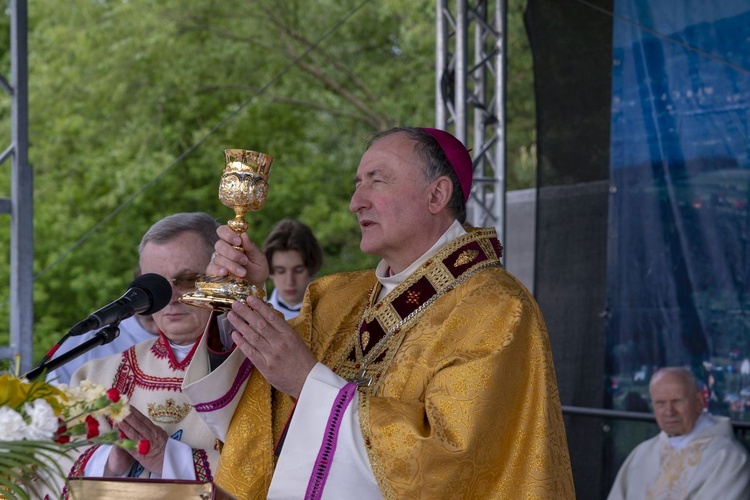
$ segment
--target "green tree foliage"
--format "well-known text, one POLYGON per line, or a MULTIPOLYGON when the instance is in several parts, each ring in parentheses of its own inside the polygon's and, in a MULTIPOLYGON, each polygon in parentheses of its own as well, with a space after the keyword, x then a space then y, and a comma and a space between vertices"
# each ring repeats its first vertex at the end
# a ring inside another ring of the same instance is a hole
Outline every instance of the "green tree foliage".
MULTIPOLYGON (((344 1, 340 0, 65 0, 29 0, 30 157, 35 177, 35 343, 37 357, 79 319, 123 292, 137 264, 137 245, 143 232, 159 218, 178 211, 206 211, 224 222, 234 213, 218 201, 217 190, 225 148, 255 149, 274 156, 268 201, 262 210, 247 215, 250 237, 260 244, 275 220, 295 216, 313 227, 324 248, 326 260, 322 273, 367 268, 377 260, 358 251, 359 230, 348 208, 354 173, 369 134, 396 125, 430 125, 434 123, 435 0, 344 1)), ((528 187, 529 169, 517 175, 519 151, 528 150, 534 141, 530 67, 519 4, 510 9, 508 128, 520 124, 519 131, 509 131, 509 187, 528 187), (513 50, 523 53, 526 61, 514 63, 513 50), (514 66, 526 74, 514 75, 514 66)), ((7 342, 8 292, 0 291, 0 342, 7 342)), ((0 170, 0 196, 6 196, 9 184, 4 164, 0 170)), ((0 257, 0 282, 8 283, 7 256, 0 257)), ((9 100, 0 98, 0 116, 9 117, 9 100)), ((3 68, 8 66, 7 44, 0 44, 3 68)), ((8 241, 7 225, 1 225, 0 241, 8 241)))

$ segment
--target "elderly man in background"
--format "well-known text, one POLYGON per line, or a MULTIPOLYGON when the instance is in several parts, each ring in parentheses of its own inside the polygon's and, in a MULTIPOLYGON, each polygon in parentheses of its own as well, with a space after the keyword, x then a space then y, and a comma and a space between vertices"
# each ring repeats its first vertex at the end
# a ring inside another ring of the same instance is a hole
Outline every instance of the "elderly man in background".
POLYGON ((86 363, 73 374, 71 386, 86 379, 108 388, 113 386, 130 399, 131 413, 118 427, 128 439, 151 441, 150 450, 145 454, 130 452, 116 446, 96 446, 84 451, 73 466, 70 476, 105 477, 135 477, 211 481, 218 458, 215 437, 182 393, 181 386, 185 371, 193 356, 211 312, 182 304, 177 300, 181 295, 194 289, 195 279, 204 272, 212 254, 218 222, 205 213, 179 213, 164 218, 153 225, 143 237, 139 247, 141 272, 160 274, 172 283, 172 296, 169 305, 153 314, 160 335, 133 346, 119 354, 86 363))
MULTIPOLYGON (((463 224, 472 181, 472 161, 465 146, 449 133, 434 129, 400 128, 377 135, 359 162, 350 206, 362 231, 360 250, 383 258, 376 269, 321 277, 309 284, 299 316, 287 323, 269 305, 254 297, 235 303, 228 315, 237 349, 210 375, 206 351, 197 352, 182 387, 224 443, 216 483, 238 498, 508 498, 574 498, 571 470, 548 336, 541 313, 527 290, 501 267, 501 246, 493 229, 464 229, 463 224)), ((269 274, 265 256, 247 238, 222 225, 210 274, 234 273, 261 287, 269 274)))
POLYGON ((656 421, 661 431, 658 435, 638 445, 626 459, 619 471, 608 500, 632 499, 639 500, 650 498, 659 499, 680 499, 745 500, 750 499, 750 461, 747 450, 734 437, 730 418, 716 416, 704 411, 705 403, 696 378, 688 369, 677 367, 667 367, 656 372, 651 379, 649 388, 656 421))

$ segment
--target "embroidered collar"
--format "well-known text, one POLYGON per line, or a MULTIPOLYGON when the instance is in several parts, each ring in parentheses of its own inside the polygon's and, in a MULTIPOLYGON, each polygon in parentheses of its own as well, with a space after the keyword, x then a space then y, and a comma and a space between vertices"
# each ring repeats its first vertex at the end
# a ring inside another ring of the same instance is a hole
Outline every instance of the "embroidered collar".
POLYGON ((381 261, 376 268, 376 277, 382 285, 380 292, 377 299, 382 298, 392 291, 415 271, 427 260, 432 257, 446 245, 457 238, 468 233, 456 219, 452 224, 424 254, 400 273, 392 274, 390 267, 385 261, 381 261))
POLYGON ((676 449, 682 449, 686 447, 694 440, 705 430, 716 424, 716 422, 711 414, 705 411, 699 416, 693 428, 687 435, 673 436, 667 436, 667 440, 672 447, 676 449))
POLYGON ((199 343, 200 337, 199 337, 192 346, 189 352, 182 361, 178 361, 174 354, 171 343, 161 330, 159 333, 159 338, 153 345, 151 349, 152 353, 158 358, 168 358, 169 364, 172 369, 184 371, 190 363, 195 353, 199 343))
POLYGON ((491 228, 474 229, 450 242, 428 259, 381 300, 377 300, 380 283, 371 290, 370 299, 362 314, 358 327, 354 334, 352 345, 347 359, 358 372, 356 376, 340 374, 346 378, 355 379, 358 384, 367 386, 372 380, 367 368, 374 363, 383 363, 385 369, 400 345, 405 333, 437 299, 476 273, 488 267, 499 267, 503 247, 497 239, 495 230, 491 228))

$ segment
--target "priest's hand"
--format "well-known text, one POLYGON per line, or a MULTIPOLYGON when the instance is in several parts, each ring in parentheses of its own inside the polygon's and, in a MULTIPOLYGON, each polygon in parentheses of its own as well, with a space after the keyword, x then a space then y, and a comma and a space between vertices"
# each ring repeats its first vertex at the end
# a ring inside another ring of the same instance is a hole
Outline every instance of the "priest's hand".
POLYGON ((130 453, 116 445, 112 445, 105 467, 104 472, 104 477, 120 477, 131 467, 135 460, 130 453))
POLYGON ((235 329, 232 334, 232 338, 236 344, 272 386, 296 399, 298 398, 308 374, 317 362, 316 357, 299 336, 272 307, 255 297, 249 296, 246 304, 242 302, 235 302, 227 317, 235 329))
POLYGON ((215 244, 215 251, 207 268, 207 274, 217 276, 224 276, 230 273, 241 278, 262 289, 265 284, 269 274, 269 268, 265 254, 250 240, 246 233, 239 236, 226 225, 222 225, 216 230, 220 238, 215 244))
POLYGON ((123 421, 119 422, 118 426, 127 439, 130 439, 135 441, 148 440, 150 443, 149 451, 145 454, 138 453, 137 451, 126 451, 146 469, 153 474, 162 475, 162 471, 167 442, 169 438, 165 430, 155 424, 147 417, 131 405, 129 415, 123 421))

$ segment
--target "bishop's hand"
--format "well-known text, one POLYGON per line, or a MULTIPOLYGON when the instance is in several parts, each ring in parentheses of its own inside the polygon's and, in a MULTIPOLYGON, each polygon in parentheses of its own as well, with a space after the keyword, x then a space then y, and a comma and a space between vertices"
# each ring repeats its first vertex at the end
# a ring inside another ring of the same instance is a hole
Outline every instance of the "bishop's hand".
POLYGON ((296 399, 298 398, 308 374, 317 362, 316 357, 295 331, 289 325, 272 307, 252 295, 247 299, 247 303, 235 302, 227 316, 234 328, 232 338, 236 344, 272 386, 296 399))
POLYGON ((206 274, 216 276, 225 276, 229 274, 239 277, 263 290, 269 274, 269 268, 265 255, 249 238, 245 232, 238 236, 228 225, 223 225, 216 230, 220 238, 215 244, 215 251, 207 268, 206 274))

